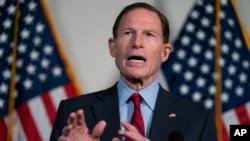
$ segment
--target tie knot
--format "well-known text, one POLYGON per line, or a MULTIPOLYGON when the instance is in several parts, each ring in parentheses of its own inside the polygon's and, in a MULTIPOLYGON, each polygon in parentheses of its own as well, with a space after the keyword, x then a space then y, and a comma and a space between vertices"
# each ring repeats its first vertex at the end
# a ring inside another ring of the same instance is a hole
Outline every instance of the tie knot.
POLYGON ((140 104, 142 98, 140 94, 136 93, 132 94, 133 95, 129 98, 132 100, 134 104, 134 105, 138 107, 140 104))

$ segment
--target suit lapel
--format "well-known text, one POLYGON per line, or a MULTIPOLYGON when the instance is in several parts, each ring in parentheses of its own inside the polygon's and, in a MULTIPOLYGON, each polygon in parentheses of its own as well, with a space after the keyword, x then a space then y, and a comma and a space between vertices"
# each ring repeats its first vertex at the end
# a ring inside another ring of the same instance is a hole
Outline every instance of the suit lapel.
POLYGON ((154 141, 155 140, 160 140, 168 138, 169 133, 173 130, 178 114, 174 105, 175 100, 176 101, 174 97, 173 97, 166 91, 162 88, 160 87, 157 99, 154 113, 149 133, 149 138, 154 141))
POLYGON ((103 140, 111 140, 112 137, 118 136, 117 133, 117 132, 120 128, 119 106, 118 102, 118 99, 117 88, 115 84, 114 86, 109 89, 108 90, 103 92, 101 95, 98 95, 98 99, 99 99, 102 101, 92 106, 94 115, 96 120, 96 121, 105 120, 107 123, 105 130, 102 137, 103 140))
MULTIPOLYGON (((149 133, 149 138, 152 140, 160 140, 168 138, 169 133, 173 130, 178 114, 174 105, 176 99, 170 94, 161 87, 160 86, 159 92, 157 98, 155 109, 149 133)), ((102 139, 103 140, 110 140, 114 137, 118 137, 117 131, 120 130, 120 126, 119 107, 117 89, 116 85, 114 85, 114 86, 107 90, 102 92, 101 94, 97 96, 99 100, 101 101, 96 104, 92 105, 93 113, 96 121, 104 120, 108 123, 103 134, 102 139)))

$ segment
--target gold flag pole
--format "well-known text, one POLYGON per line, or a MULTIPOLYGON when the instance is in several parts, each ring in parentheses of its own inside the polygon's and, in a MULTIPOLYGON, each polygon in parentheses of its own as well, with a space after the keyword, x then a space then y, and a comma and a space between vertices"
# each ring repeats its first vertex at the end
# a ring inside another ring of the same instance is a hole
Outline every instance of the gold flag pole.
POLYGON ((16 3, 15 23, 14 26, 13 43, 13 48, 12 53, 13 61, 11 67, 11 73, 10 86, 9 97, 8 114, 8 128, 7 137, 7 141, 12 141, 13 139, 12 135, 13 135, 14 118, 15 102, 15 98, 14 94, 16 85, 15 86, 16 69, 17 51, 18 37, 19 23, 20 9, 20 5, 19 0, 17 0, 16 3))
POLYGON ((221 102, 222 84, 222 77, 220 59, 221 61, 221 29, 220 12, 221 9, 220 0, 216 0, 215 6, 216 6, 215 18, 216 28, 215 34, 216 38, 215 56, 215 71, 216 75, 215 82, 216 86, 215 103, 215 117, 217 130, 218 136, 218 141, 222 141, 222 123, 221 119, 222 107, 221 102))

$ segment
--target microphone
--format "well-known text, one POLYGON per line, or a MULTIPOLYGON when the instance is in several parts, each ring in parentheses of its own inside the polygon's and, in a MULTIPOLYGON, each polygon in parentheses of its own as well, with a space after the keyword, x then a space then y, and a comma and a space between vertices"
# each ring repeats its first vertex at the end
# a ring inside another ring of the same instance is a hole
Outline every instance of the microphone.
POLYGON ((169 135, 168 140, 171 141, 184 141, 185 139, 183 134, 177 131, 172 131, 169 135))

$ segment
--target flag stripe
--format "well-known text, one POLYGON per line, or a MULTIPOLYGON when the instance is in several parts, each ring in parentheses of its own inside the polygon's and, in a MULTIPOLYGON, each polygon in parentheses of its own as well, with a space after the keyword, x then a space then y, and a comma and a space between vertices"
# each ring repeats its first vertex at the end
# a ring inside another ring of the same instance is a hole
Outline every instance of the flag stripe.
POLYGON ((68 97, 72 97, 76 95, 74 95, 76 92, 72 84, 67 84, 65 85, 64 86, 65 90, 68 97))
POLYGON ((50 96, 52 101, 53 101, 54 107, 56 107, 56 110, 58 108, 60 101, 67 98, 67 95, 64 88, 62 87, 56 87, 58 88, 54 88, 54 89, 50 91, 50 95, 48 96, 50 96))
POLYGON ((248 110, 246 110, 248 114, 247 114, 250 119, 250 102, 247 102, 246 105, 246 109, 248 110))
POLYGON ((46 115, 50 118, 48 118, 50 121, 50 125, 53 126, 54 120, 52 119, 55 119, 56 111, 56 109, 49 95, 50 95, 50 93, 46 93, 41 96, 43 97, 41 97, 44 104, 46 111, 46 115))
POLYGON ((15 119, 15 126, 14 130, 15 128, 13 135, 14 133, 13 137, 14 141, 27 141, 27 139, 23 129, 26 127, 22 127, 21 122, 17 113, 16 112, 14 113, 16 118, 15 119))
POLYGON ((0 124, 1 130, 0 135, 0 139, 4 141, 5 140, 7 140, 6 136, 7 138, 7 128, 4 120, 2 119, 0 119, 0 124))
POLYGON ((48 138, 50 134, 51 130, 50 130, 52 126, 51 125, 49 119, 48 119, 46 110, 43 102, 40 96, 33 99, 28 102, 28 106, 30 109, 31 115, 33 118, 35 122, 35 125, 38 130, 39 133, 43 141, 48 140, 49 140, 48 138), (43 130, 46 129, 48 130, 43 130))
MULTIPOLYGON (((29 141, 34 141, 32 140, 41 141, 41 137, 40 136, 34 120, 32 116, 31 112, 28 106, 28 104, 23 104, 23 105, 19 107, 20 108, 16 111, 18 111, 18 115, 20 119, 21 123, 22 126, 26 136, 29 141)), ((41 122, 43 121, 38 121, 41 122)))
POLYGON ((223 136, 222 134, 223 141, 229 141, 229 137, 230 133, 228 132, 226 127, 227 127, 222 119, 222 126, 223 130, 222 128, 223 136))
POLYGON ((223 119, 225 123, 227 133, 230 133, 229 126, 231 124, 240 124, 238 120, 237 116, 234 110, 231 110, 223 114, 223 119))
POLYGON ((238 107, 237 107, 235 111, 236 111, 237 116, 240 123, 241 124, 246 124, 250 123, 250 121, 248 117, 243 115, 248 115, 245 105, 243 105, 238 107))

